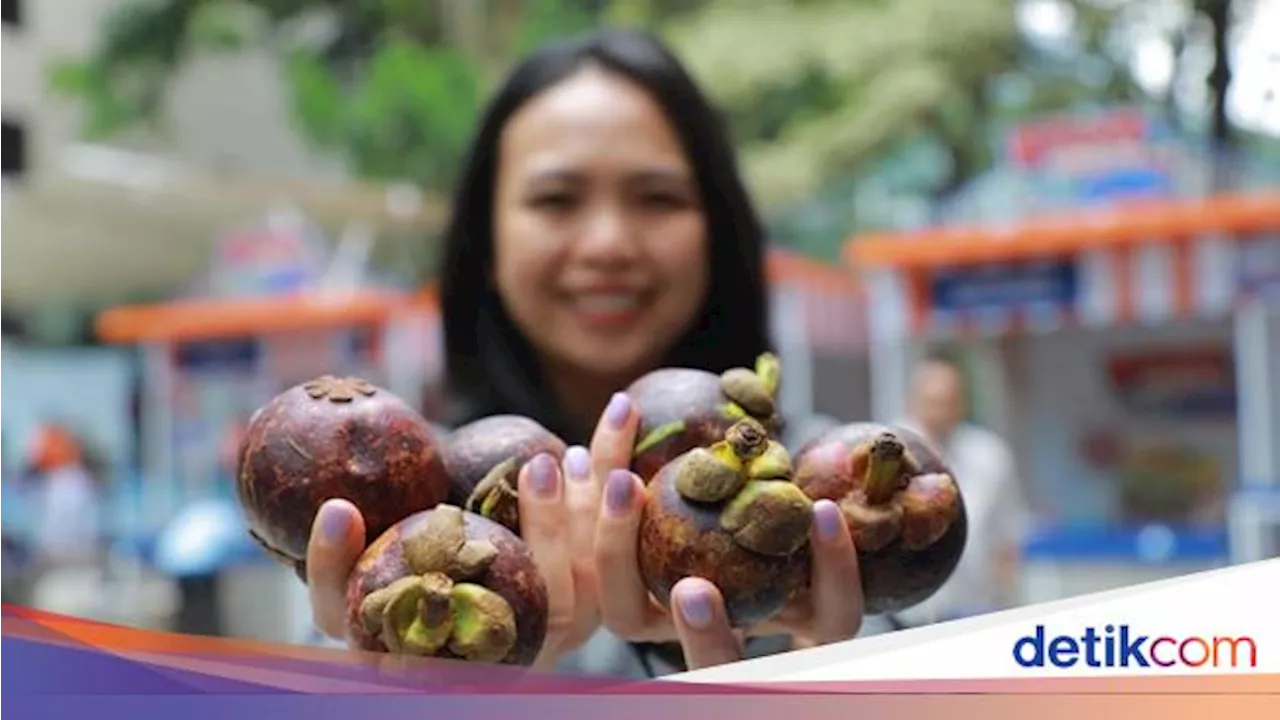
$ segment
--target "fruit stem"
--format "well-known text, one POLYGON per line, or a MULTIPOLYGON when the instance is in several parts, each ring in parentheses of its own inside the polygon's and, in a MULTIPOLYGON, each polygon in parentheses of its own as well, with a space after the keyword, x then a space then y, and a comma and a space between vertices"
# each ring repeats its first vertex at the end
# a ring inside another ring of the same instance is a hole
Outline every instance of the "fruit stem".
POLYGON ((502 661, 516 644, 517 632, 514 612, 505 598, 482 586, 469 583, 456 583, 442 573, 428 573, 423 575, 405 577, 366 597, 360 612, 366 630, 376 633, 389 652, 425 656, 435 655, 447 647, 450 653, 466 660, 485 662, 502 661))
POLYGON ((715 444, 730 450, 739 463, 746 464, 760 456, 768 449, 769 438, 767 432, 760 422, 750 417, 745 417, 735 423, 726 430, 723 440, 715 444))
POLYGON ((476 486, 466 501, 466 510, 483 516, 518 532, 518 495, 509 479, 519 466, 519 458, 512 457, 494 466, 476 486))
POLYGON ((361 608, 361 616, 366 629, 376 633, 389 652, 418 655, 433 655, 445 646, 453 629, 453 581, 441 573, 428 573, 423 575, 401 578, 387 587, 367 596, 361 608))
POLYGON ((781 363, 778 356, 770 352, 765 352, 758 356, 755 365, 755 372, 760 378, 768 394, 772 397, 776 397, 781 378, 781 363))
POLYGON ((868 452, 866 467, 863 479, 862 488, 868 503, 873 506, 887 504, 904 487, 908 468, 904 444, 894 434, 886 432, 878 436, 873 442, 868 452))

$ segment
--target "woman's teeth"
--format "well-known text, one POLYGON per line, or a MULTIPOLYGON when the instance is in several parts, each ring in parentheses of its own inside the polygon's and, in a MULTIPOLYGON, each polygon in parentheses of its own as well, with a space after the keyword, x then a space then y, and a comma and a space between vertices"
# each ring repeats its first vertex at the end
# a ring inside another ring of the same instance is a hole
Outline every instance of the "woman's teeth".
POLYGON ((575 304, 580 310, 589 313, 617 313, 631 311, 639 307, 641 300, 640 295, 635 293, 609 293, 607 294, 600 294, 580 295, 575 298, 575 304))

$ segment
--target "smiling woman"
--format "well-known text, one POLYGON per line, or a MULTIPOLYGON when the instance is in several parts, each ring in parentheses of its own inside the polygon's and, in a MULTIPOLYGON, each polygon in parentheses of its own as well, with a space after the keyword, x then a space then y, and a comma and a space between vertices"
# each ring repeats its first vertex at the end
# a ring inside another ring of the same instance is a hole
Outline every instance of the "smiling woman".
POLYGON ((715 114, 677 62, 660 47, 627 33, 604 34, 588 42, 550 46, 514 73, 481 122, 471 163, 463 172, 446 241, 441 290, 450 388, 463 419, 502 411, 532 415, 566 439, 582 442, 612 393, 660 364, 679 364, 718 372, 750 362, 768 348, 763 233, 715 114))
POLYGON ((706 236, 697 187, 679 144, 654 100, 629 81, 591 66, 529 103, 511 119, 502 141, 503 162, 496 189, 495 276, 503 305, 543 358, 554 383, 556 376, 582 382, 584 369, 601 382, 596 397, 605 397, 628 380, 659 363, 697 313, 707 284, 706 236))

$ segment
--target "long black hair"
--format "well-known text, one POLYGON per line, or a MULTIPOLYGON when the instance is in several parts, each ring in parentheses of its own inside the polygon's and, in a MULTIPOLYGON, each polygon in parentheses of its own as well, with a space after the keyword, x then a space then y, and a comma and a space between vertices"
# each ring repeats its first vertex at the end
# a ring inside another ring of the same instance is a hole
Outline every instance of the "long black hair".
POLYGON ((648 91, 672 123, 694 175, 705 211, 710 247, 710 287, 699 315, 667 356, 663 365, 693 367, 717 373, 737 365, 750 366, 756 355, 770 348, 764 262, 764 231, 741 180, 732 148, 719 116, 674 55, 656 38, 642 31, 601 30, 579 39, 546 45, 521 62, 505 81, 482 116, 459 177, 440 270, 440 296, 443 319, 447 385, 452 404, 450 422, 457 424, 495 413, 515 413, 534 418, 569 442, 586 442, 590 428, 576 428, 545 383, 533 348, 510 318, 491 282, 494 253, 493 222, 494 189, 501 133, 509 119, 532 98, 590 63, 626 78, 648 91))

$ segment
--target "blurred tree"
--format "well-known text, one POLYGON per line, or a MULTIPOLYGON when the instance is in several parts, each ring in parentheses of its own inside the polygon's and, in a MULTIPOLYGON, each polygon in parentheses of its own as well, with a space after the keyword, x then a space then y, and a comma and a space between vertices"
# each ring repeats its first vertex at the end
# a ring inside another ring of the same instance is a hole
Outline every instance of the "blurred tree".
POLYGON ((730 113, 744 151, 744 162, 760 201, 774 207, 814 196, 832 177, 863 170, 888 149, 902 149, 904 140, 932 133, 944 141, 955 161, 957 179, 971 176, 985 142, 974 142, 973 134, 982 124, 986 79, 1016 66, 1019 41, 1013 10, 1017 0, 811 0, 807 2, 764 1, 747 4, 723 0, 670 27, 671 39, 702 81, 730 113))
POLYGON ((607 4, 588 0, 557 2, 549 0, 162 0, 125 3, 106 22, 98 49, 88 57, 59 61, 50 72, 53 88, 78 98, 86 108, 83 132, 89 139, 110 139, 140 126, 164 132, 163 101, 168 84, 186 60, 201 52, 236 52, 250 47, 270 49, 281 58, 290 89, 292 106, 302 137, 317 150, 342 156, 354 174, 377 179, 411 180, 430 190, 447 191, 487 87, 515 55, 553 36, 573 33, 594 25, 607 4))
MULTIPOLYGON (((1174 91, 1144 87, 1133 75, 1135 40, 1154 32, 1167 38, 1178 60, 1189 53, 1197 21, 1208 21, 1213 48, 1225 53, 1226 0, 1155 0, 1138 4, 1094 0, 488 0, 151 0, 126 4, 107 24, 97 53, 56 67, 54 85, 79 97, 88 109, 85 132, 101 139, 159 119, 166 84, 185 59, 198 52, 267 47, 283 58, 298 128, 315 149, 342 156, 354 173, 375 179, 409 179, 430 191, 447 192, 481 101, 514 58, 551 37, 573 34, 605 21, 662 30, 726 114, 740 147, 749 181, 785 241, 804 251, 832 259, 849 230, 928 221, 929 206, 992 168, 1002 130, 1045 112, 1119 102, 1148 102, 1177 113, 1174 91), (1056 21, 1031 33, 1029 18, 1045 19, 1056 21)), ((1221 59, 1213 71, 1212 98, 1222 97, 1228 74, 1221 59)), ((1220 108, 1212 127, 1225 133, 1220 108)))

